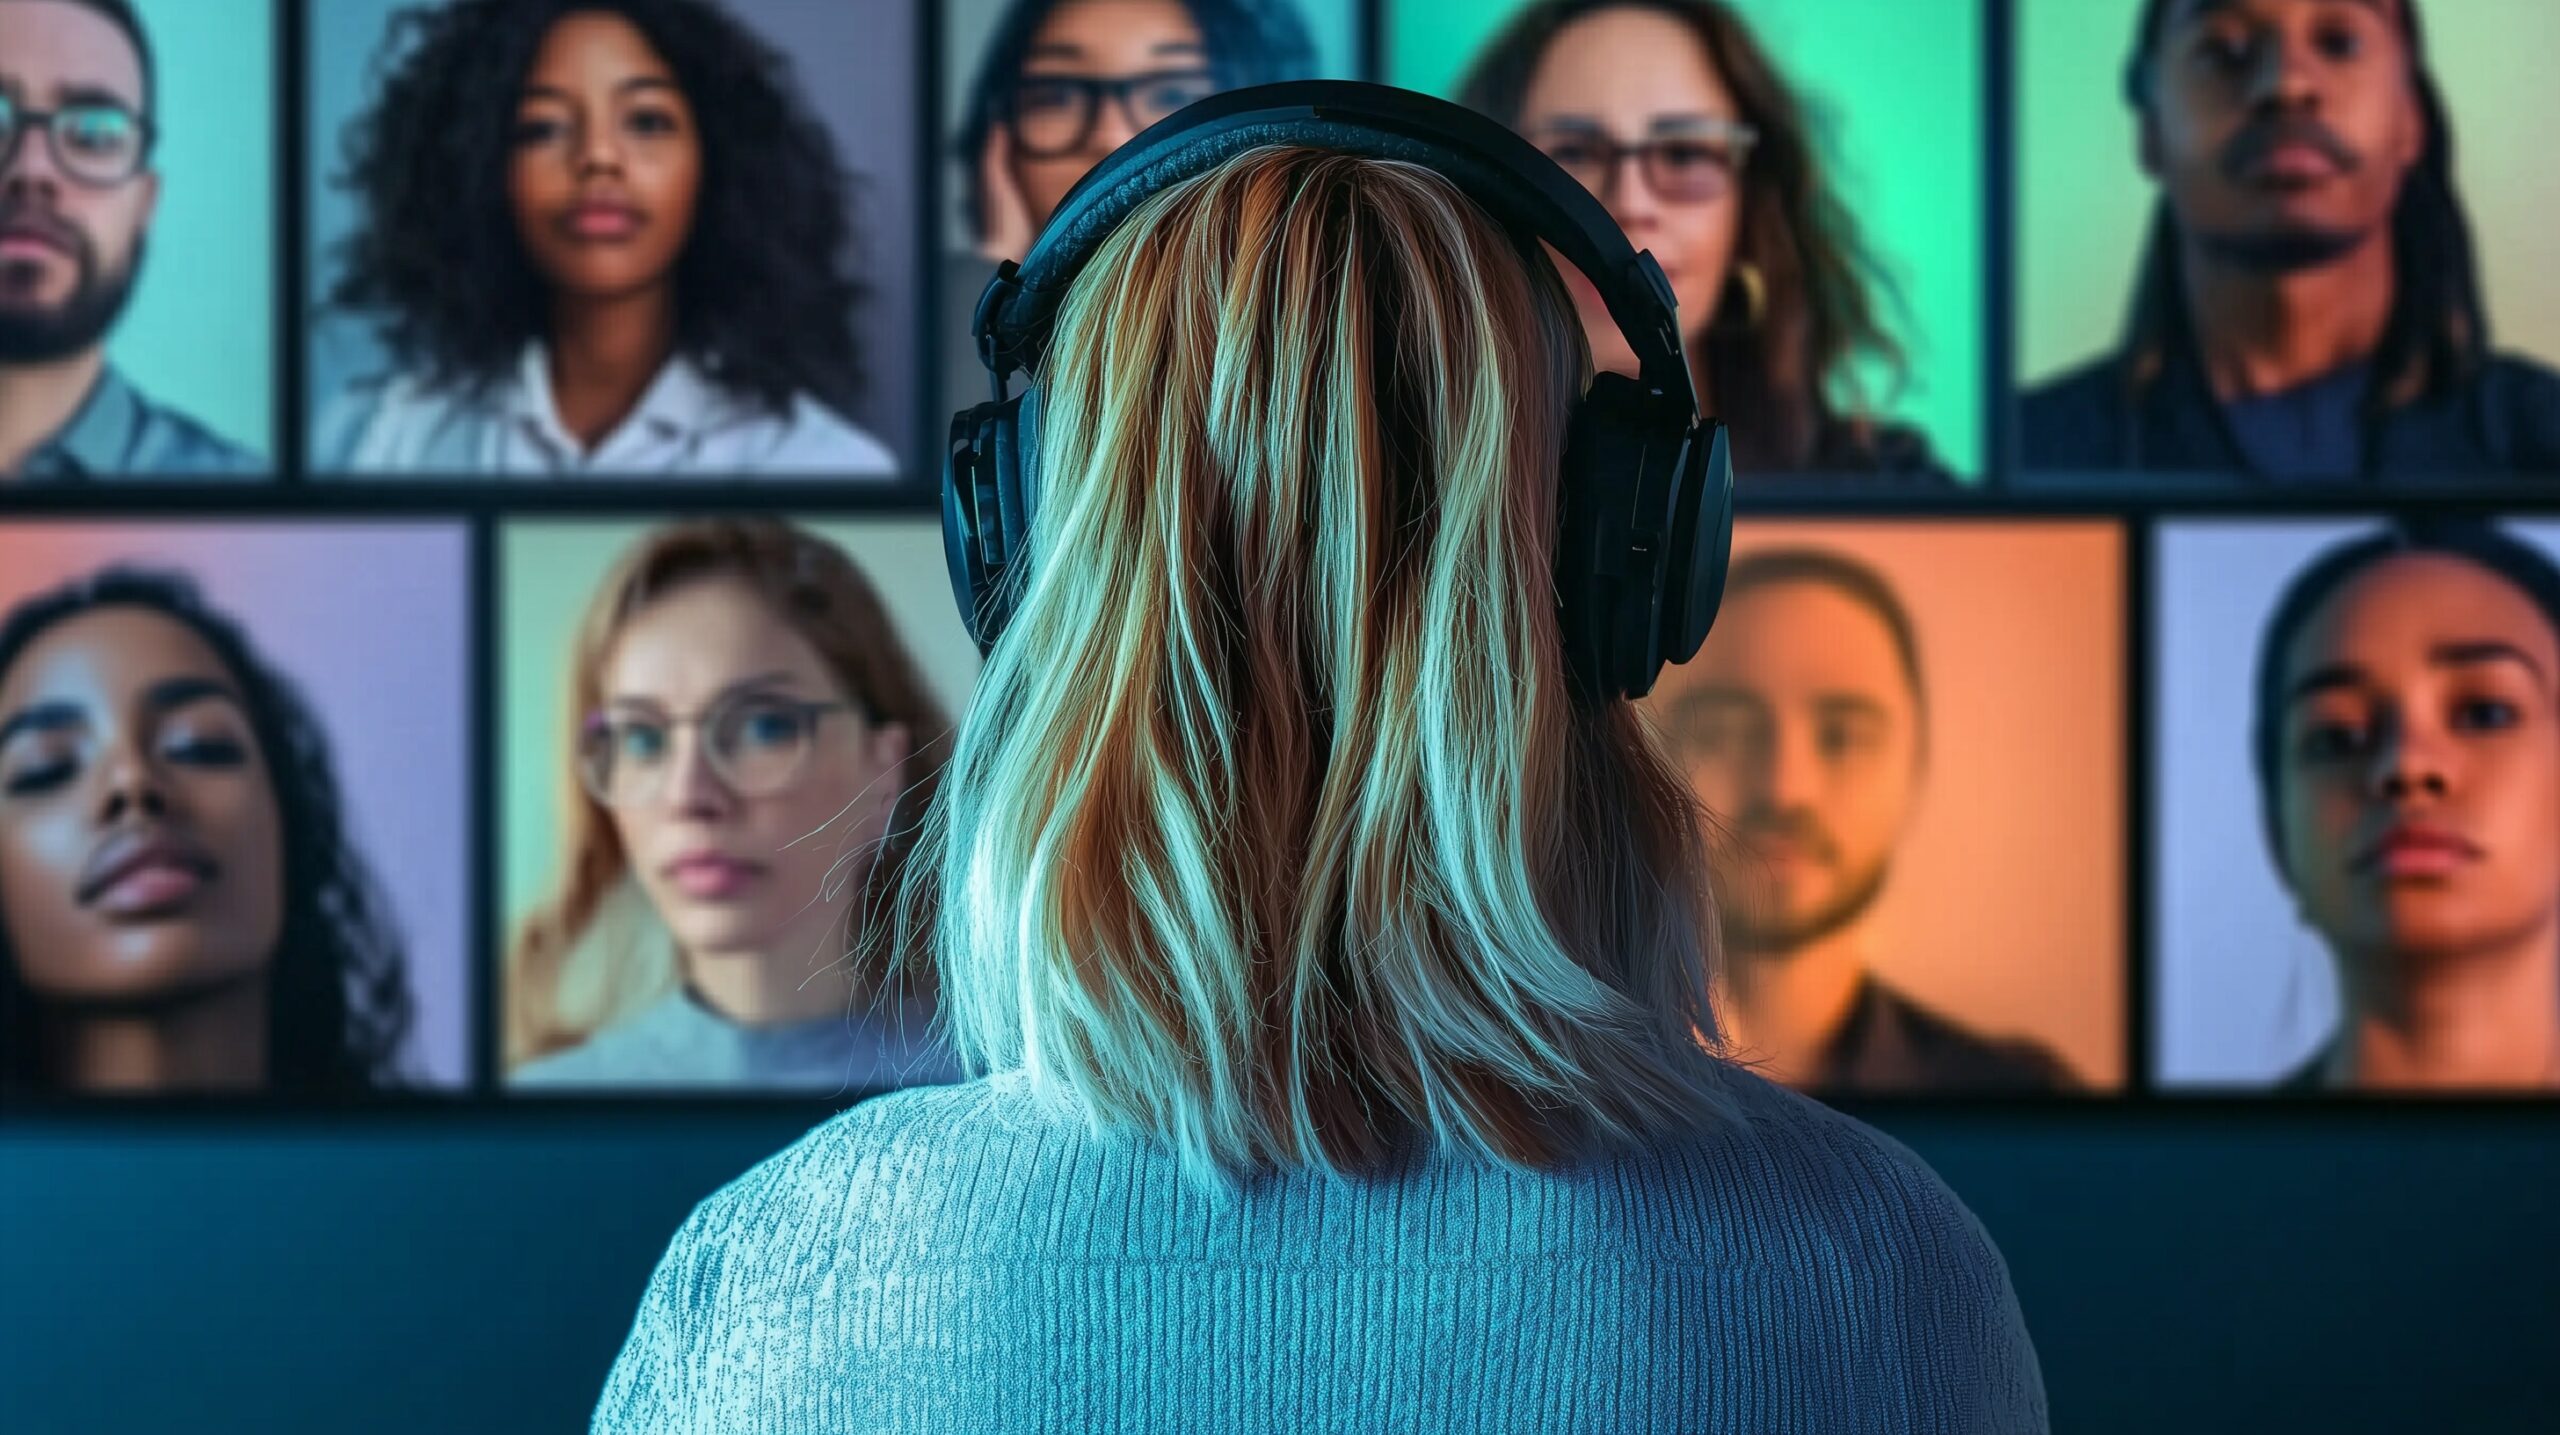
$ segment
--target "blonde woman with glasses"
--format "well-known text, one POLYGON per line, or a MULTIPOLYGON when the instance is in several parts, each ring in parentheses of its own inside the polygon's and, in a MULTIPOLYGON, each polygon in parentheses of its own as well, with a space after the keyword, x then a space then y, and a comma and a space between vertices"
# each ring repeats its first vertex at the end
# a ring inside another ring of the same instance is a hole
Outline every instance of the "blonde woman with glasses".
POLYGON ((1277 139, 1250 107, 1321 90, 1296 116, 1352 127, 1332 99, 1453 109, 1376 87, 1301 85, 1210 100, 1227 139, 1114 158, 1083 193, 1142 192, 1051 228, 1056 243, 1094 245, 1062 287, 1035 249, 1018 293, 1064 296, 1035 376, 1039 408, 1023 569, 907 876, 960 1048, 987 1077, 859 1105, 703 1203, 663 1259, 595 1418, 596 1430, 2020 1431, 2044 1429, 2042 1385, 2000 1257, 1962 1204, 1900 1145, 1719 1059, 1707 1000, 1716 942, 1690 798, 1623 698, 1579 697, 1557 609, 1558 475, 1590 356, 1556 270, 1435 166, 1277 139))
POLYGON ((511 1084, 532 1088, 859 1091, 955 1077, 951 1056, 933 1034, 930 989, 850 958, 862 915, 886 897, 932 784, 947 724, 870 583, 838 547, 776 520, 708 520, 653 531, 624 557, 593 600, 575 644, 564 791, 568 839, 556 890, 520 927, 509 956, 506 1029, 511 1084))

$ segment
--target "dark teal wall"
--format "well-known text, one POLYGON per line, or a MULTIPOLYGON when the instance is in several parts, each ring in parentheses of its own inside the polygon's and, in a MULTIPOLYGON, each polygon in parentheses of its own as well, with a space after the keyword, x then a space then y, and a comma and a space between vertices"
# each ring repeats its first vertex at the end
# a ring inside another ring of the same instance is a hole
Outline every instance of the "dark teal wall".
MULTIPOLYGON (((192 1122, 15 1128, 0 1135, 0 1423, 9 1435, 260 1432, 492 1432, 578 1430, 662 1244, 694 1201, 802 1129, 799 1113, 561 1113, 405 1114, 361 1123, 267 1120, 223 1130, 192 1122)), ((1930 1159, 1981 1216, 2008 1255, 2065 1432, 2560 1430, 2560 1110, 2365 1112, 2236 1108, 1867 1114, 1930 1159)))

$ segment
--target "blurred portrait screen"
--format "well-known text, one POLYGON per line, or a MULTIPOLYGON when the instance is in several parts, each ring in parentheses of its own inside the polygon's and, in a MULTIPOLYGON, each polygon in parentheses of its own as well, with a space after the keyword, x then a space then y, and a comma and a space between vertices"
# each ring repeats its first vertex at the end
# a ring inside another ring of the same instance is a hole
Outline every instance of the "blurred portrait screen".
POLYGON ((1823 1091, 2006 1093, 2116 1087, 2123 1079, 2121 534, 2110 523, 1755 522, 1739 533, 1723 608, 1700 653, 1664 674, 1642 706, 1707 812, 1725 938, 1727 991, 1719 1011, 1739 1056, 1775 1078, 1823 1091))
POLYGON ((805 524, 755 516, 647 524, 611 521, 519 522, 505 532, 507 690, 503 800, 508 843, 501 1069, 517 1093, 768 1092, 826 1096, 957 1078, 939 1034, 930 972, 885 961, 866 941, 890 917, 918 822, 932 796, 978 661, 952 603, 937 527, 912 517, 805 524))
POLYGON ((331 1100, 405 1089, 457 1089, 469 1084, 473 998, 467 853, 469 688, 465 532, 456 524, 27 523, 0 526, 0 1086, 17 1095, 206 1094, 331 1100))

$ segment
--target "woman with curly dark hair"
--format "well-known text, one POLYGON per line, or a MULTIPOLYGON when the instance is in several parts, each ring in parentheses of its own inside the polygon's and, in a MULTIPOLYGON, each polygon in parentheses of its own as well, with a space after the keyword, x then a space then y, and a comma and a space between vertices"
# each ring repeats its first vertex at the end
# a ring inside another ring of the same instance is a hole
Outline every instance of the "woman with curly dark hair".
POLYGON ((0 621, 0 1089, 47 1092, 257 1090, 339 1097, 390 1085, 412 1016, 404 955, 371 874, 349 840, 343 804, 321 728, 291 684, 259 659, 240 630, 176 575, 113 567, 25 601, 0 621))
POLYGON ((401 373, 343 396, 322 419, 313 457, 323 471, 552 474, 662 472, 890 476, 896 464, 886 447, 843 417, 858 387, 846 177, 828 132, 790 82, 784 59, 711 0, 456 0, 404 10, 389 28, 379 100, 348 132, 343 177, 363 209, 329 298, 337 308, 374 315, 401 373))
MULTIPOLYGON (((1899 373, 1904 357, 1882 316, 1891 285, 1823 171, 1808 108, 1733 8, 1720 0, 1536 0, 1489 43, 1462 83, 1460 101, 1528 136, 1603 200, 1639 249, 1651 250, 1673 285, 1701 405, 1729 425, 1736 472, 1811 471, 1944 477, 1918 430, 1885 422, 1857 391, 1853 366, 1864 357, 1899 373)), ((1632 357, 1589 286, 1567 271, 1600 367, 1632 372, 1632 357)))

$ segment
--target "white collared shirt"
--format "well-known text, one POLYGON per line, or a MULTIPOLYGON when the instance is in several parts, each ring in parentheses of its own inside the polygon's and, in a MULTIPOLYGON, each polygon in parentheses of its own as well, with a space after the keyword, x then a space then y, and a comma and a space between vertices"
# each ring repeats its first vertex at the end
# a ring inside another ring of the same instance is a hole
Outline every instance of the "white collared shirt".
POLYGON ((648 474, 884 479, 895 477, 898 461, 885 445, 806 394, 794 394, 788 412, 780 415, 715 383, 681 353, 668 359, 631 413, 590 450, 579 444, 558 420, 544 345, 529 343, 511 380, 480 391, 430 386, 410 376, 342 392, 323 412, 312 446, 313 471, 323 476, 432 475, 626 476, 648 474))

